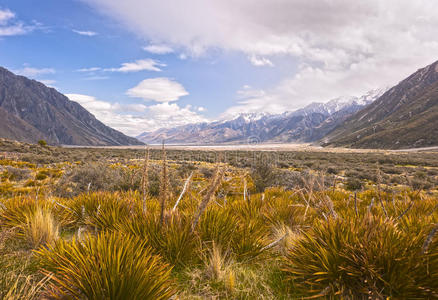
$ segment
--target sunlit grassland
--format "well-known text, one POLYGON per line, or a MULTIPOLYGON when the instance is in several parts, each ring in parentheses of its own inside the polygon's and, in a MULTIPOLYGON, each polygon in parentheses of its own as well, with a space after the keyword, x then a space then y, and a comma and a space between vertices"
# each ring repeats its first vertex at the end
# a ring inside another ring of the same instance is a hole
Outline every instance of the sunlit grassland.
POLYGON ((349 167, 334 165, 323 170, 304 166, 313 162, 302 160, 294 165, 263 153, 251 162, 230 163, 220 151, 210 160, 186 160, 161 151, 131 158, 114 156, 94 161, 61 161, 48 163, 28 162, 9 157, 1 160, 0 233, 0 298, 15 299, 65 298, 86 299, 281 299, 316 297, 355 299, 414 298, 438 298, 438 199, 433 172, 438 165, 428 156, 424 157, 425 166, 420 165, 421 157, 402 158, 408 162, 418 161, 417 170, 408 170, 404 161, 363 163, 368 157, 354 157, 358 168, 352 169, 353 162, 344 161, 349 167))

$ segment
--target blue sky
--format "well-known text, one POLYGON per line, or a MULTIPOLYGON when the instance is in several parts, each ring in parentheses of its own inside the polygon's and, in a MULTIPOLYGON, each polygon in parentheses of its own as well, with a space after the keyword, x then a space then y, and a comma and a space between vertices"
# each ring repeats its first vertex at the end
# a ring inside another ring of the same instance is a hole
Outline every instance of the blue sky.
POLYGON ((261 0, 256 3, 248 0, 199 1, 103 0, 41 0, 37 1, 15 0, 0 0, 0 65, 20 74, 39 80, 67 95, 71 99, 80 103, 105 123, 130 135, 136 135, 142 132, 189 123, 232 117, 241 112, 263 112, 278 113, 299 108, 314 101, 327 101, 338 96, 359 95, 371 89, 393 84, 419 67, 438 59, 437 18, 433 13, 438 7, 433 0, 425 0, 419 5, 406 0, 390 0, 382 4, 375 0, 359 5, 347 1, 285 0, 261 0))

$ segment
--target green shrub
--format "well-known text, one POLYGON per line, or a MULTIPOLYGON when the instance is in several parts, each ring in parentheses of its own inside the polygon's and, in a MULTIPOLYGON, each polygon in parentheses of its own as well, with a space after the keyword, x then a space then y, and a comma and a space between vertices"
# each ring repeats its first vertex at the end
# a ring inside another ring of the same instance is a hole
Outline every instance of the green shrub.
POLYGON ((4 171, 2 175, 2 179, 7 179, 13 181, 19 181, 27 179, 31 178, 30 177, 30 170, 26 169, 18 168, 10 166, 7 166, 5 171, 4 171))
POLYGON ((42 172, 38 172, 35 177, 36 180, 43 180, 47 178, 47 175, 46 174, 42 172))
POLYGON ((345 187, 347 190, 354 191, 362 189, 364 184, 363 183, 360 179, 354 178, 349 177, 346 182, 345 185, 345 187))
POLYGON ((270 161, 265 157, 263 157, 256 161, 256 162, 253 166, 251 172, 251 178, 253 179, 255 187, 257 192, 263 192, 266 188, 274 185, 276 181, 277 177, 277 173, 274 167, 270 161))
POLYGON ((39 140, 38 142, 38 146, 39 145, 43 147, 47 146, 47 142, 44 140, 39 140))
POLYGON ((74 167, 66 172, 64 174, 59 180, 55 189, 56 194, 63 197, 73 197, 88 191, 109 191, 122 190, 121 186, 126 186, 126 181, 121 170, 118 168, 111 168, 109 164, 103 163, 89 163, 74 167))

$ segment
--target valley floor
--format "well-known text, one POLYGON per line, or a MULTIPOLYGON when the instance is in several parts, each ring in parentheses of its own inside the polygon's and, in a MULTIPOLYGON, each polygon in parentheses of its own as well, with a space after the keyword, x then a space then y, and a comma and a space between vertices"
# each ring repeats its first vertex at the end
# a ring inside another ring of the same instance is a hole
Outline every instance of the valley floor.
POLYGON ((304 298, 387 299, 429 299, 438 297, 438 160, 435 153, 423 152, 359 151, 334 151, 310 148, 254 148, 250 151, 213 148, 199 148, 153 147, 149 150, 118 148, 62 148, 32 145, 0 140, 0 299, 289 299, 304 298))
MULTIPOLYGON (((358 149, 338 147, 324 147, 306 143, 289 143, 269 144, 262 143, 258 144, 220 144, 216 145, 212 144, 204 145, 191 145, 193 144, 184 145, 175 144, 165 145, 166 148, 170 150, 180 150, 191 151, 196 150, 219 151, 297 151, 320 152, 343 153, 367 153, 380 152, 384 153, 399 152, 434 152, 438 151, 438 146, 431 147, 411 148, 394 150, 370 149, 358 149)), ((119 149, 142 150, 147 146, 110 146, 92 147, 96 149, 119 149)), ((161 149, 162 145, 156 144, 150 144, 148 147, 152 149, 161 149)), ((90 147, 80 146, 62 146, 68 148, 90 148, 90 147)))

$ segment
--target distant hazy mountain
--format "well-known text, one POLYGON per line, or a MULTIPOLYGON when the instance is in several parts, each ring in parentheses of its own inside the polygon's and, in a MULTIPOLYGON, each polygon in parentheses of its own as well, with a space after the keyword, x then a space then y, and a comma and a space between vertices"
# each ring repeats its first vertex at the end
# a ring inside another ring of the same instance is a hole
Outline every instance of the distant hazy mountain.
POLYGON ((362 148, 406 148, 434 146, 438 146, 438 61, 428 66, 419 70, 389 90, 376 101, 362 110, 351 116, 324 139, 326 145, 343 146, 362 148))
POLYGON ((22 76, 18 76, 5 69, 0 67, 0 137, 28 142, 35 142, 40 139, 44 139, 51 144, 82 145, 137 145, 142 143, 135 139, 127 136, 105 125, 99 121, 79 104, 70 100, 65 96, 54 89, 47 87, 41 83, 22 76))
POLYGON ((299 110, 274 115, 268 114, 242 114, 231 120, 186 125, 168 129, 160 129, 156 131, 143 133, 136 138, 150 144, 165 142, 171 144, 207 144, 230 143, 279 142, 311 142, 319 140, 349 116, 369 104, 380 96, 385 90, 374 90, 361 97, 345 97, 334 99, 326 103, 313 103, 299 110))

